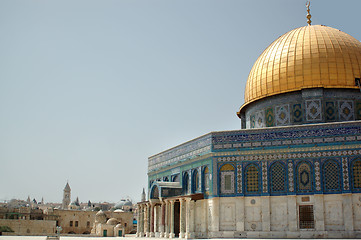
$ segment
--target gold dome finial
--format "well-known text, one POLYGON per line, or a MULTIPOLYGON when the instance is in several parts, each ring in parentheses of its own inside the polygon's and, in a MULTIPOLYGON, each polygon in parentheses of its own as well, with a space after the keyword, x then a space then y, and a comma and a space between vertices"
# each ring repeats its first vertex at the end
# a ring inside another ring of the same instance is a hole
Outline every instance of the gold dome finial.
POLYGON ((311 19, 310 8, 309 9, 310 5, 310 1, 307 1, 306 4, 307 9, 307 13, 308 13, 306 17, 307 17, 308 21, 307 22, 310 27, 311 23, 311 19))

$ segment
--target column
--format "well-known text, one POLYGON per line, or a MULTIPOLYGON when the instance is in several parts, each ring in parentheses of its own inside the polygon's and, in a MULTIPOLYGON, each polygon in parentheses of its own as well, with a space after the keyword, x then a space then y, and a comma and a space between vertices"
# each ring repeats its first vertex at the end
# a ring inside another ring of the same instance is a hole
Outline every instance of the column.
POLYGON ((184 238, 185 229, 184 225, 185 227, 185 215, 184 206, 185 201, 182 197, 180 200, 179 198, 180 204, 180 229, 179 238, 184 238))
POLYGON ((142 233, 143 232, 142 229, 142 205, 140 204, 138 205, 137 220, 137 232, 136 236, 138 237, 142 237, 143 236, 142 233))
POLYGON ((144 215, 144 229, 146 237, 150 237, 149 221, 149 208, 150 204, 149 203, 144 206, 145 207, 144 211, 145 209, 144 213, 145 217, 144 215))
POLYGON ((186 229, 185 238, 194 238, 193 230, 194 224, 193 204, 193 203, 191 200, 191 198, 186 198, 186 229))
POLYGON ((154 207, 155 207, 154 203, 151 203, 150 206, 150 237, 154 237, 155 236, 154 229, 154 220, 155 222, 154 213, 154 207))
POLYGON ((175 237, 174 230, 174 204, 175 200, 171 200, 170 203, 170 225, 169 238, 173 238, 175 237))
POLYGON ((170 219, 169 214, 170 216, 169 205, 170 205, 168 200, 165 200, 165 230, 164 237, 167 238, 169 237, 169 224, 170 222, 169 217, 170 219))
POLYGON ((161 211, 160 218, 161 216, 160 224, 160 228, 159 230, 161 239, 163 236, 164 238, 165 226, 165 203, 163 202, 161 202, 161 211))

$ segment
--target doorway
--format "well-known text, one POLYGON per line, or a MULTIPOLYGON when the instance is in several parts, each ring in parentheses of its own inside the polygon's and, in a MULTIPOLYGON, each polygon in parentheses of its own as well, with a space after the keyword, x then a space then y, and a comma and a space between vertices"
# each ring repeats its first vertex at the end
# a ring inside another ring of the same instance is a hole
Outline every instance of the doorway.
POLYGON ((178 201, 174 203, 174 231, 175 237, 179 237, 180 229, 180 201, 179 203, 178 201))

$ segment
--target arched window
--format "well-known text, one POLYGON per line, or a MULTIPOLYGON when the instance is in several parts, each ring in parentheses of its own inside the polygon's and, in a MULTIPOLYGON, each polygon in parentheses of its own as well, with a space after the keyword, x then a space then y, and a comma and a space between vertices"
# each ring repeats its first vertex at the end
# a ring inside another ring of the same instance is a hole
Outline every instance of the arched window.
POLYGON ((281 193, 286 192, 286 171, 285 167, 282 163, 278 162, 271 164, 270 173, 270 192, 273 193, 281 193))
POLYGON ((339 165, 334 161, 327 161, 323 166, 323 170, 322 168, 323 174, 323 182, 324 192, 332 192, 341 190, 340 177, 339 165))
POLYGON ((196 168, 193 172, 192 179, 192 193, 194 193, 198 191, 199 189, 199 176, 198 171, 196 168))
POLYGON ((164 177, 163 181, 165 182, 169 182, 169 181, 168 177, 164 177))
POLYGON ((352 161, 352 188, 356 190, 361 190, 361 160, 359 159, 352 161))
POLYGON ((180 178, 178 173, 177 175, 172 176, 172 182, 180 182, 180 178))
POLYGON ((188 194, 189 186, 188 188, 189 184, 189 176, 187 172, 186 171, 183 175, 183 192, 185 195, 188 194))
POLYGON ((203 171, 203 192, 205 192, 209 191, 210 180, 210 176, 209 169, 208 167, 205 167, 203 171))
POLYGON ((313 184, 311 168, 310 164, 305 162, 303 162, 299 164, 297 168, 297 188, 299 192, 307 192, 312 191, 313 187, 313 184))
POLYGON ((159 191, 157 186, 156 185, 152 188, 150 196, 151 199, 157 199, 161 196, 159 196, 159 191))
POLYGON ((255 164, 251 164, 247 166, 245 172, 245 192, 248 193, 259 193, 260 189, 259 168, 255 164))
POLYGON ((234 193, 234 192, 235 186, 234 188, 235 182, 235 169, 233 165, 229 164, 224 164, 220 169, 220 185, 221 193, 224 194, 230 194, 234 193))

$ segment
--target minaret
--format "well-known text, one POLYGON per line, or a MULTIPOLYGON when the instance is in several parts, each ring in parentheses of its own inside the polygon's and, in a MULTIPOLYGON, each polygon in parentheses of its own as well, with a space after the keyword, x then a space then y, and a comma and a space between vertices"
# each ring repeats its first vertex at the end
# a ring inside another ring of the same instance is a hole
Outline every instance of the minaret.
POLYGON ((143 187, 143 191, 141 197, 141 202, 142 202, 146 201, 146 197, 145 190, 143 187))
POLYGON ((62 209, 67 209, 69 204, 70 204, 71 200, 71 190, 69 185, 68 182, 67 183, 63 191, 63 198, 62 205, 62 209))

